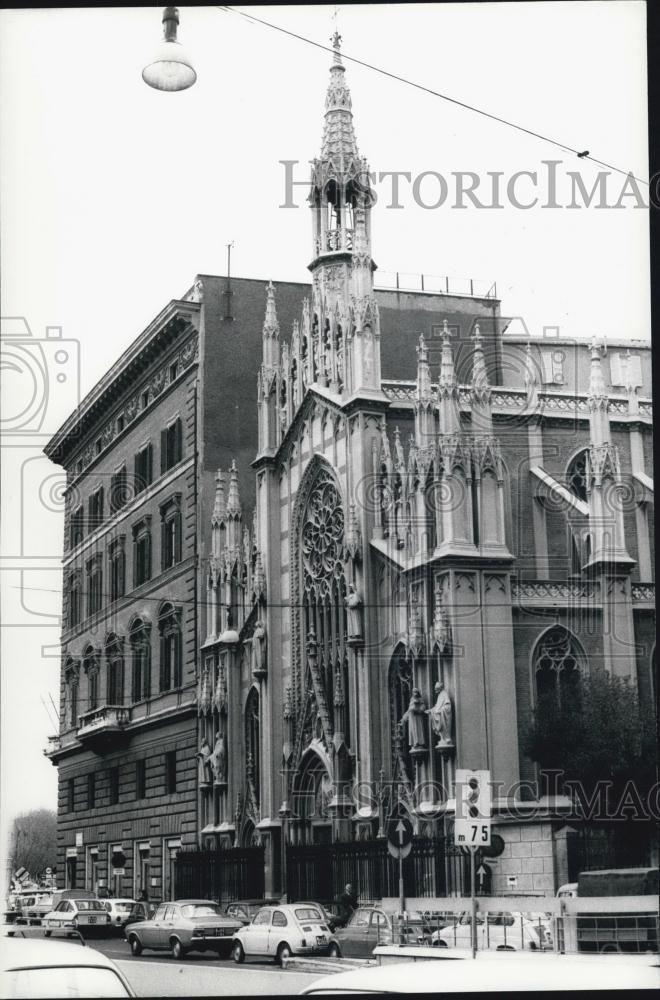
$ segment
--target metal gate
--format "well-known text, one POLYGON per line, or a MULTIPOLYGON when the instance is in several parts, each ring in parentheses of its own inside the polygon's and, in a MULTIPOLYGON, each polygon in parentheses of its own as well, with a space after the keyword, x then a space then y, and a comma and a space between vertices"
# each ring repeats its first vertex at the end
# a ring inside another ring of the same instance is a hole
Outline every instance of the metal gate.
POLYGON ((179 851, 175 861, 175 899, 189 898, 212 899, 223 904, 237 899, 264 898, 264 846, 254 846, 219 850, 186 849, 179 851))
MULTIPOLYGON (((326 845, 296 845, 287 847, 287 891, 290 899, 313 899, 323 902, 336 900, 348 882, 352 884, 361 901, 375 900, 398 895, 398 862, 390 856, 385 840, 372 840, 326 845)), ((428 898, 451 895, 467 895, 469 891, 469 861, 464 852, 444 838, 414 838, 412 844, 412 851, 403 863, 404 890, 408 896, 428 898)))

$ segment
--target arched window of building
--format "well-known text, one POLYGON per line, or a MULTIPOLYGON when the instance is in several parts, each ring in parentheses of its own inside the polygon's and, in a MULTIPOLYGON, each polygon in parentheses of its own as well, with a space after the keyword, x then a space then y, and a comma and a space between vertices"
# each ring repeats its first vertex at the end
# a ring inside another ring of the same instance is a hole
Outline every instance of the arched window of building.
POLYGON ((96 650, 89 644, 83 654, 83 669, 87 679, 87 705, 83 707, 85 711, 92 711, 97 709, 99 705, 100 689, 99 674, 100 676, 100 668, 99 659, 96 650))
POLYGON ((568 466, 566 475, 568 488, 580 501, 587 502, 587 476, 586 472, 587 450, 585 449, 574 456, 568 466))
POLYGON ((159 690, 163 692, 181 687, 182 683, 182 659, 181 612, 170 603, 164 603, 162 607, 158 619, 158 627, 160 635, 160 661, 159 690))
POLYGON ((575 637, 567 629, 560 625, 555 625, 540 637, 534 653, 533 666, 535 681, 537 706, 541 706, 550 699, 560 706, 576 701, 580 695, 579 687, 581 671, 585 669, 586 660, 583 652, 575 637))
POLYGON ((69 728, 77 727, 78 722, 78 715, 79 701, 78 697, 79 683, 79 663, 69 656, 66 661, 64 670, 65 684, 65 725, 69 728))
POLYGON ((246 768, 247 776, 258 799, 260 792, 260 714, 259 693, 256 688, 252 687, 247 697, 245 709, 245 734, 246 768))
POLYGON ((124 698, 124 675, 123 642, 116 634, 111 633, 105 643, 107 664, 107 684, 106 699, 108 705, 122 705, 124 698))
POLYGON ((332 725, 336 683, 343 687, 342 702, 343 717, 342 728, 347 745, 349 741, 346 695, 348 691, 347 614, 345 602, 347 591, 343 562, 344 516, 340 495, 331 472, 324 465, 319 471, 309 491, 300 527, 300 549, 302 584, 302 648, 306 650, 308 641, 313 632, 315 638, 319 672, 324 681, 326 705, 332 725))
POLYGON ((131 652, 131 700, 135 702, 149 698, 151 693, 151 644, 150 640, 151 624, 141 618, 137 618, 132 621, 129 631, 129 640, 131 652))

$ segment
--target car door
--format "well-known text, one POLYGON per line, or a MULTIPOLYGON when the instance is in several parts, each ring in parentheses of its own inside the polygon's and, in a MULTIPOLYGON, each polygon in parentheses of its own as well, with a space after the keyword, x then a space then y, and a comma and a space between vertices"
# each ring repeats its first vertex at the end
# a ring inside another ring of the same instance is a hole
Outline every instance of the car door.
POLYGON ((152 921, 148 921, 139 931, 139 933, 143 946, 151 948, 157 948, 158 946, 156 942, 158 937, 159 932, 164 919, 167 908, 167 904, 163 904, 157 908, 152 921))
POLYGON ((374 910, 371 915, 368 937, 368 943, 371 949, 383 944, 388 944, 392 943, 392 931, 390 923, 385 913, 379 910, 374 910))
POLYGON ((289 932, 293 931, 297 939, 300 936, 295 927, 290 927, 290 919, 284 911, 280 910, 275 910, 272 914, 272 920, 268 936, 267 954, 270 956, 276 956, 278 946, 281 941, 286 940, 294 950, 296 946, 296 940, 291 940, 292 934, 289 932))
POLYGON ((362 957, 368 957, 370 953, 368 939, 371 911, 363 907, 359 907, 352 915, 346 926, 336 934, 343 954, 347 956, 362 957))
POLYGON ((169 942, 172 932, 175 927, 176 919, 180 908, 171 903, 166 906, 164 915, 157 930, 155 938, 157 943, 153 946, 161 949, 165 949, 169 948, 169 942))
POLYGON ((272 918, 271 910, 265 908, 258 911, 254 918, 252 923, 245 929, 246 933, 242 937, 244 944, 244 950, 246 954, 259 955, 268 955, 268 944, 272 918))

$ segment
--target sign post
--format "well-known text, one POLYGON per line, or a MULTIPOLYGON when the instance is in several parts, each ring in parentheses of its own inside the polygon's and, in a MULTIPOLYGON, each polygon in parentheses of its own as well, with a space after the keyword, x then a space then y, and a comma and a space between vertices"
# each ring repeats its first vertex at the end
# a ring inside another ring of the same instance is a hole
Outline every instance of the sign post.
POLYGON ((413 826, 407 818, 396 818, 391 821, 388 827, 388 852, 399 861, 399 900, 400 922, 400 944, 401 942, 401 933, 405 908, 405 894, 403 874, 403 859, 408 856, 412 848, 413 826))
MULTIPOLYGON (((490 846, 491 840, 491 803, 490 772, 485 770, 456 769, 456 806, 454 830, 454 840, 457 845, 469 847, 470 856, 471 928, 471 942, 472 958, 476 957, 477 945, 476 861, 476 853, 479 848, 490 846)), ((483 886, 484 867, 479 867, 480 885, 483 886)))

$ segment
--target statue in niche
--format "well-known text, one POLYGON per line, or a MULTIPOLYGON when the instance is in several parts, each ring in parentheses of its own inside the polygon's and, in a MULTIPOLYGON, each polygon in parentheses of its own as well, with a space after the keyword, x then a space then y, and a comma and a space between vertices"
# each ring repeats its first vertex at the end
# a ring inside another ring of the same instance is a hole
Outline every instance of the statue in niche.
POLYGON ((408 736, 408 742, 410 749, 426 747, 425 718, 427 711, 425 703, 422 695, 420 689, 415 687, 412 691, 411 697, 408 708, 400 721, 402 725, 406 725, 408 736))
POLYGON ((373 373, 373 339, 370 325, 367 324, 364 328, 363 333, 363 374, 365 383, 371 381, 373 373))
POLYGON ((347 611, 348 641, 354 644, 362 641, 363 637, 362 612, 362 598, 353 582, 349 586, 349 592, 345 600, 347 611))
POLYGON ((260 619, 256 621, 252 638, 252 670, 255 677, 260 678, 265 676, 267 672, 266 661, 266 632, 264 624, 260 619))
POLYGON ((427 712, 431 718, 432 729, 438 741, 435 748, 440 748, 453 745, 452 736, 453 709, 450 697, 441 680, 435 684, 434 691, 437 696, 435 704, 427 712))
POLYGON ((218 733, 210 760, 213 773, 214 784, 225 784, 227 779, 227 764, 226 743, 224 735, 218 733))
POLYGON ((212 751, 208 741, 205 737, 202 741, 200 749, 195 755, 198 760, 198 779, 200 786, 205 786, 210 784, 212 780, 212 768, 211 759, 212 751))

